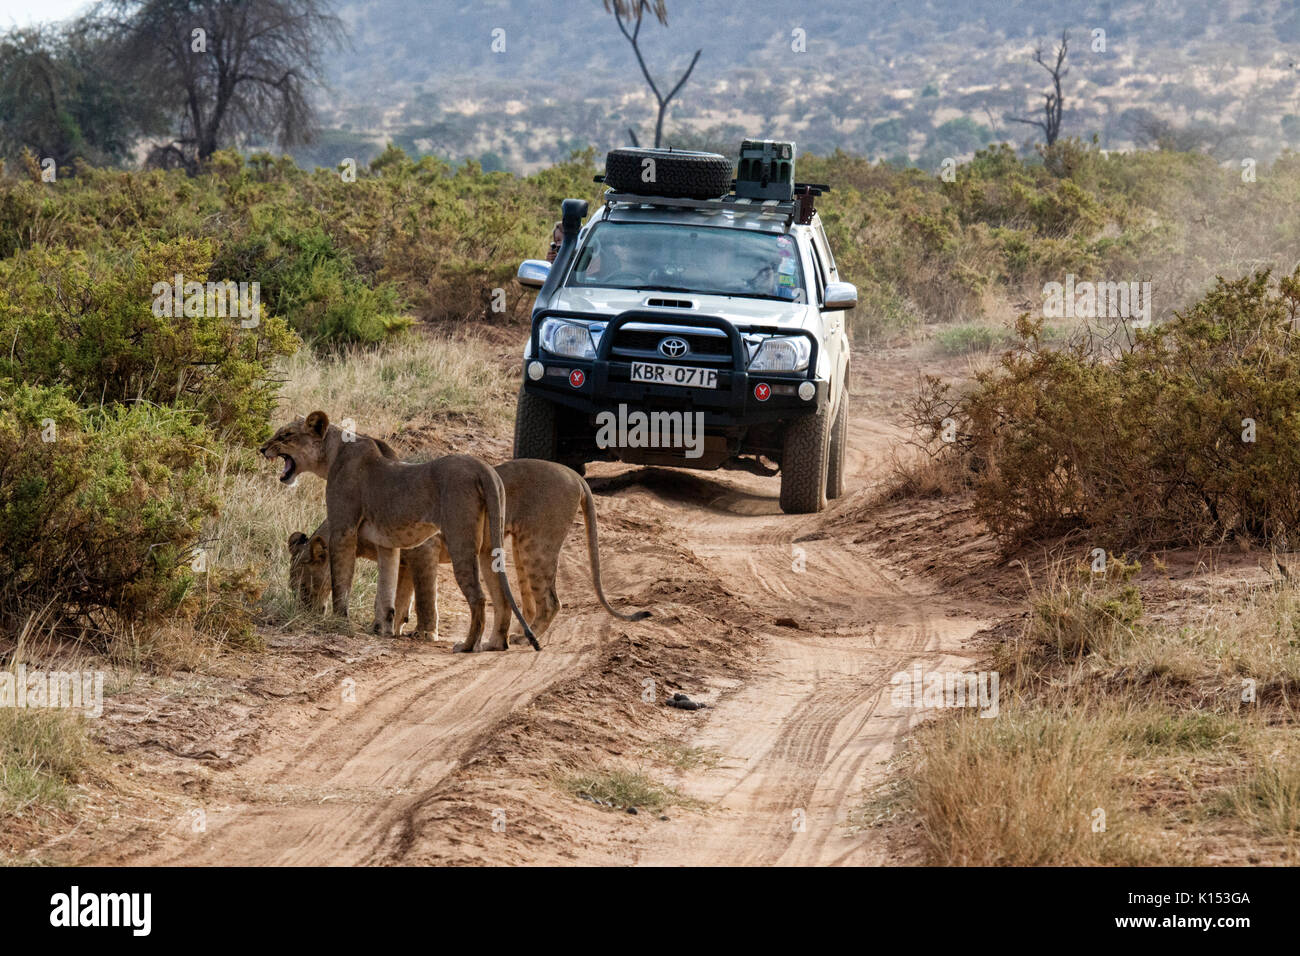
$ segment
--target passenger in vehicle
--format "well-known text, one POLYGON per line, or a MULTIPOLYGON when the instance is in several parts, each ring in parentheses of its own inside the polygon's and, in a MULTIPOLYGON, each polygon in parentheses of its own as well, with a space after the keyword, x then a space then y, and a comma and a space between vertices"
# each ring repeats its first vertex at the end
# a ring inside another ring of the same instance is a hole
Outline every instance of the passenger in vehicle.
POLYGON ((547 261, 554 262, 563 239, 563 231, 562 222, 556 222, 553 229, 552 238, 546 257, 547 261))
POLYGON ((748 284, 749 291, 757 295, 772 296, 777 294, 777 271, 775 266, 768 264, 761 267, 748 284))

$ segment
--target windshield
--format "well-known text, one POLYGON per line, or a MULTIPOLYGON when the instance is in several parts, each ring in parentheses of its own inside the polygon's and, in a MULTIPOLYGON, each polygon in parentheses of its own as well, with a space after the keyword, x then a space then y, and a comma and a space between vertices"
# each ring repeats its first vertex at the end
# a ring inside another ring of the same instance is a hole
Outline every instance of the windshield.
POLYGON ((764 298, 806 302, 801 267, 794 238, 786 235, 720 227, 688 227, 677 224, 604 221, 593 227, 567 282, 571 286, 652 290, 764 298))

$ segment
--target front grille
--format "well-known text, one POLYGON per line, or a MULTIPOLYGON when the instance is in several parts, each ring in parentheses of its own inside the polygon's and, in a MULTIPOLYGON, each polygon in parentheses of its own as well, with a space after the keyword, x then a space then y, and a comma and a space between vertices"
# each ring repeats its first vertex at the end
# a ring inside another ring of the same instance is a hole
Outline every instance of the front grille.
POLYGON ((611 350, 614 356, 650 361, 684 364, 699 364, 722 367, 730 367, 732 363, 732 353, 730 341, 725 335, 719 337, 714 330, 704 328, 690 331, 647 330, 623 328, 618 331, 611 350), (689 351, 679 356, 668 356, 659 351, 659 344, 666 338, 681 339, 687 343, 689 351))

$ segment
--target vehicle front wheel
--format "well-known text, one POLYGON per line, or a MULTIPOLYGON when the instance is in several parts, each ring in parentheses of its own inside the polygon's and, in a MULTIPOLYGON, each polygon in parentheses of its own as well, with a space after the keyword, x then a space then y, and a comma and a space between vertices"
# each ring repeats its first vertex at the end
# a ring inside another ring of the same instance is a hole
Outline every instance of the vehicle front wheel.
POLYGON ((514 433, 513 458, 529 458, 554 461, 557 455, 556 407, 550 402, 531 394, 521 384, 518 396, 514 433))
POLYGON ((844 492, 844 474, 847 439, 849 397, 847 391, 841 396, 839 406, 831 431, 826 495, 828 499, 838 499, 844 492))
POLYGON ((786 514, 816 513, 824 509, 827 499, 827 479, 830 455, 831 417, 829 403, 813 415, 801 416, 786 427, 781 468, 780 506, 786 514))

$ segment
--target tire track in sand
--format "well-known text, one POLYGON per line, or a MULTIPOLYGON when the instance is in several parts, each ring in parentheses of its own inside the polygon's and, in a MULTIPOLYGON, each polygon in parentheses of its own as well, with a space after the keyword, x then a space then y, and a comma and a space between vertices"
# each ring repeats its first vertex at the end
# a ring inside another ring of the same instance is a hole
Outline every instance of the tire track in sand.
MULTIPOLYGON (((680 811, 646 835, 632 853, 639 865, 838 865, 888 862, 878 831, 854 832, 845 824, 869 788, 884 779, 885 764, 924 713, 892 706, 890 677, 919 663, 926 669, 961 670, 971 664, 962 644, 986 623, 945 609, 946 602, 923 582, 903 580, 880 561, 840 540, 810 535, 818 520, 779 515, 771 482, 727 476, 717 483, 716 494, 699 494, 674 524, 679 537, 732 592, 746 597, 757 618, 788 619, 798 627, 772 630, 768 657, 755 677, 694 716, 698 726, 685 743, 721 756, 717 767, 682 773, 677 789, 703 806, 703 812, 680 811), (803 572, 793 570, 798 547, 803 550, 803 572)), ((850 490, 866 481, 868 467, 892 441, 889 429, 869 420, 857 422, 850 432, 850 490)))

